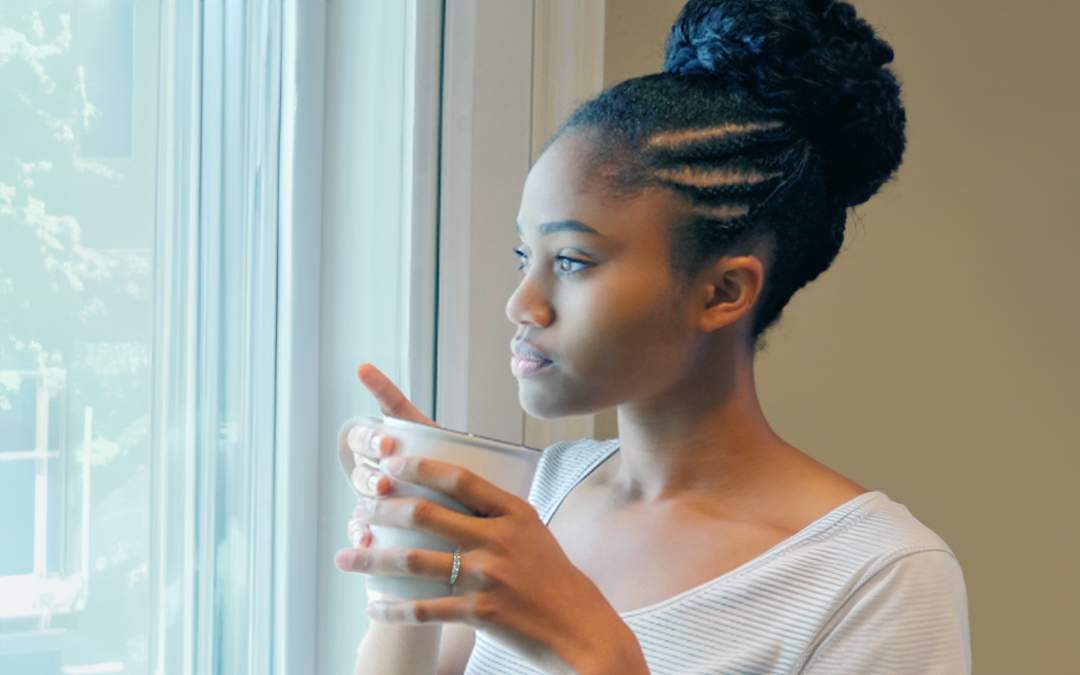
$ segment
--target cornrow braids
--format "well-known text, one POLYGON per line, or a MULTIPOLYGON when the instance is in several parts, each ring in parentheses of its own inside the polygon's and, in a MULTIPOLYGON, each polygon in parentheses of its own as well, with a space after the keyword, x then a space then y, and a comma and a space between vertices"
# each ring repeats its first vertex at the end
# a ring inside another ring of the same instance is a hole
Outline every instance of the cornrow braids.
POLYGON ((777 321, 791 296, 829 267, 842 246, 848 208, 869 199, 898 168, 904 147, 904 114, 895 77, 885 66, 893 54, 847 3, 824 0, 691 0, 683 9, 668 38, 665 72, 628 80, 606 90, 574 111, 547 145, 568 132, 590 134, 590 168, 613 197, 630 197, 649 187, 663 187, 677 194, 691 215, 671 225, 670 265, 682 289, 718 256, 743 255, 764 242, 771 251, 765 288, 756 311, 751 335, 759 351, 764 345, 761 335, 777 321))

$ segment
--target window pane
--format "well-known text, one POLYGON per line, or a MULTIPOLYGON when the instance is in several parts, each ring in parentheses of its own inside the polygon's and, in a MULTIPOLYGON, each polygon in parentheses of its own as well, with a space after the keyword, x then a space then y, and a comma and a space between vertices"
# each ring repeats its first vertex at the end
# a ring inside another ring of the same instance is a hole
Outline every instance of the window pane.
POLYGON ((155 305, 153 282, 157 165, 158 3, 127 0, 5 1, 0 7, 0 225, 0 507, 5 515, 0 532, 0 673, 148 672, 151 637, 149 455, 151 382, 150 357, 155 305))

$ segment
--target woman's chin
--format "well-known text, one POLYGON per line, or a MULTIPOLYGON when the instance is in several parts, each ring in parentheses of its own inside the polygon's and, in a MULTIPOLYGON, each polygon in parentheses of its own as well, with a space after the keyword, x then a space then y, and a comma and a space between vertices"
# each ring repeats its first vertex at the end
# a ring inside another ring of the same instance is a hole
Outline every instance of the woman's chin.
POLYGON ((533 418, 544 420, 550 420, 574 416, 592 414, 598 411, 594 407, 572 399, 563 392, 559 393, 548 390, 543 386, 537 386, 533 383, 519 379, 519 404, 522 409, 533 418))
POLYGON ((560 407, 558 402, 544 392, 534 390, 534 385, 528 381, 518 380, 519 403, 522 409, 533 418, 548 420, 564 416, 566 415, 560 412, 560 407))

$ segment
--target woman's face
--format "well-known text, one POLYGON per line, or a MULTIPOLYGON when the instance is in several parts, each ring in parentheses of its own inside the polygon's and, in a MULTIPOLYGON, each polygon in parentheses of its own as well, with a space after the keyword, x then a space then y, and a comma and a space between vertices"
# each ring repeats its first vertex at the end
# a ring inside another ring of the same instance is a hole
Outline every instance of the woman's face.
POLYGON ((530 414, 540 419, 585 414, 630 401, 645 401, 664 394, 684 378, 699 348, 703 333, 695 330, 692 304, 679 299, 668 261, 669 241, 668 228, 677 207, 671 194, 659 189, 646 190, 632 199, 616 200, 606 196, 602 186, 586 175, 589 140, 584 134, 572 133, 560 138, 546 150, 527 176, 519 211, 521 280, 505 306, 508 318, 517 326, 515 338, 527 340, 552 358, 553 364, 532 375, 518 376, 520 404, 530 414))

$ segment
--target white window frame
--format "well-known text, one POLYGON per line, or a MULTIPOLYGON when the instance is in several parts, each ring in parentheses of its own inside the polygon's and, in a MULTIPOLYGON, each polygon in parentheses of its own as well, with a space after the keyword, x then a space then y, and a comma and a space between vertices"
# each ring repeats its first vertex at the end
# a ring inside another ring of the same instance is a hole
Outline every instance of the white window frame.
POLYGON ((313 447, 318 447, 320 398, 320 278, 322 235, 322 184, 326 3, 284 0, 283 56, 279 194, 278 333, 275 440, 278 449, 274 488, 275 537, 273 555, 273 675, 315 672, 317 609, 317 529, 312 524, 318 521, 318 458, 311 457, 313 447))
MULTIPOLYGON (((414 133, 405 154, 412 157, 415 201, 407 206, 409 229, 401 250, 429 265, 414 265, 399 299, 409 307, 399 386, 420 409, 442 425, 541 448, 557 440, 594 434, 594 415, 548 421, 529 418, 517 403, 517 384, 508 370, 509 342, 516 330, 503 313, 508 292, 518 281, 510 251, 516 241, 512 226, 526 175, 541 146, 574 105, 602 89, 605 0, 410 0, 411 8, 424 7, 427 19, 415 36, 421 74, 436 64, 442 80, 421 77, 411 85, 414 133), (425 170, 438 165, 438 176, 425 170)), ((361 316, 328 324, 328 314, 349 308, 325 272, 356 251, 329 245, 343 224, 329 220, 324 205, 331 203, 329 164, 337 139, 326 137, 338 93, 326 89, 332 60, 356 55, 333 51, 326 22, 332 19, 326 3, 286 0, 284 100, 295 102, 282 110, 282 145, 278 397, 274 635, 274 674, 349 672, 360 634, 354 631, 361 608, 333 596, 355 597, 356 580, 332 569, 332 551, 344 544, 343 512, 336 503, 347 488, 331 452, 339 422, 354 413, 360 385, 347 372, 355 367, 330 331, 363 329, 361 316)))
MULTIPOLYGON (((333 565, 333 552, 346 544, 345 523, 355 499, 337 464, 336 435, 341 422, 357 414, 378 414, 372 399, 355 377, 356 367, 365 360, 377 364, 427 416, 434 415, 434 375, 438 136, 442 19, 442 0, 411 0, 356 3, 342 0, 319 7, 300 2, 300 36, 312 50, 326 49, 324 56, 309 55, 309 66, 324 61, 316 70, 298 74, 297 80, 323 79, 321 96, 312 89, 307 97, 322 100, 322 113, 308 112, 323 121, 320 138, 322 176, 304 189, 310 202, 319 201, 323 214, 316 222, 312 211, 294 206, 296 237, 308 236, 313 224, 321 223, 321 244, 295 265, 298 274, 321 275, 321 288, 296 303, 308 302, 308 317, 294 320, 293 335, 307 334, 306 340, 320 351, 314 370, 309 361, 296 372, 317 373, 318 381, 303 388, 307 401, 280 411, 297 418, 291 440, 296 463, 318 468, 296 492, 316 497, 293 500, 294 531, 309 528, 297 549, 309 558, 297 563, 308 601, 292 590, 304 621, 283 617, 293 632, 281 637, 296 642, 292 672, 351 672, 356 648, 367 626, 362 577, 340 573, 333 565), (384 171, 402 171, 401 201, 394 204, 398 192, 372 194, 369 181, 384 171), (398 277, 386 280, 384 292, 371 296, 370 287, 382 281, 367 270, 387 256, 397 256, 398 277), (414 30, 405 30, 404 61, 399 64, 395 54, 401 24, 385 24, 388 16, 414 30), (394 91, 384 106, 367 107, 379 91, 394 91), (384 141, 400 133, 406 142, 394 147, 384 141), (357 160, 358 151, 375 164, 366 166, 357 160), (357 288, 370 289, 359 304, 357 288), (310 305, 318 308, 317 320, 311 320, 310 305), (357 354, 356 343, 362 343, 369 352, 357 354), (314 535, 316 546, 306 548, 314 535)), ((299 117, 294 128, 306 128, 299 117)))
MULTIPOLYGON (((321 282, 324 268, 347 265, 355 249, 324 246, 323 240, 357 224, 324 219, 323 203, 336 198, 322 168, 329 159, 324 149, 336 139, 324 139, 327 108, 343 104, 337 94, 326 90, 327 59, 357 57, 356 45, 344 45, 344 51, 327 53, 342 46, 327 42, 327 4, 287 0, 285 30, 282 127, 281 213, 277 446, 281 449, 276 479, 275 630, 274 674, 333 672, 347 651, 348 669, 359 634, 346 631, 357 619, 337 611, 331 600, 345 585, 358 586, 359 578, 343 578, 326 568, 332 558, 326 552, 343 544, 340 509, 332 509, 321 495, 343 491, 334 453, 318 452, 334 446, 337 421, 342 421, 360 383, 325 376, 326 372, 348 373, 353 364, 321 330, 331 312, 348 313, 348 297, 321 282), (312 524, 330 521, 324 536, 312 524)), ((408 336, 399 371, 405 374, 398 384, 425 414, 434 416, 435 274, 438 194, 437 189, 438 137, 442 14, 440 0, 411 0, 408 6, 410 23, 419 15, 423 20, 407 46, 406 70, 419 73, 407 93, 406 108, 413 111, 413 129, 402 151, 415 167, 404 192, 414 196, 404 209, 409 226, 403 242, 404 258, 414 261, 412 273, 403 273, 401 302, 410 309, 402 327, 408 336)), ((341 320, 344 330, 363 329, 364 317, 341 320)))
POLYGON ((280 94, 285 0, 204 4, 167 0, 162 3, 158 202, 155 281, 154 395, 152 403, 151 510, 151 666, 156 673, 270 672, 274 651, 274 582, 280 571, 271 564, 277 535, 275 525, 277 342, 280 94))

